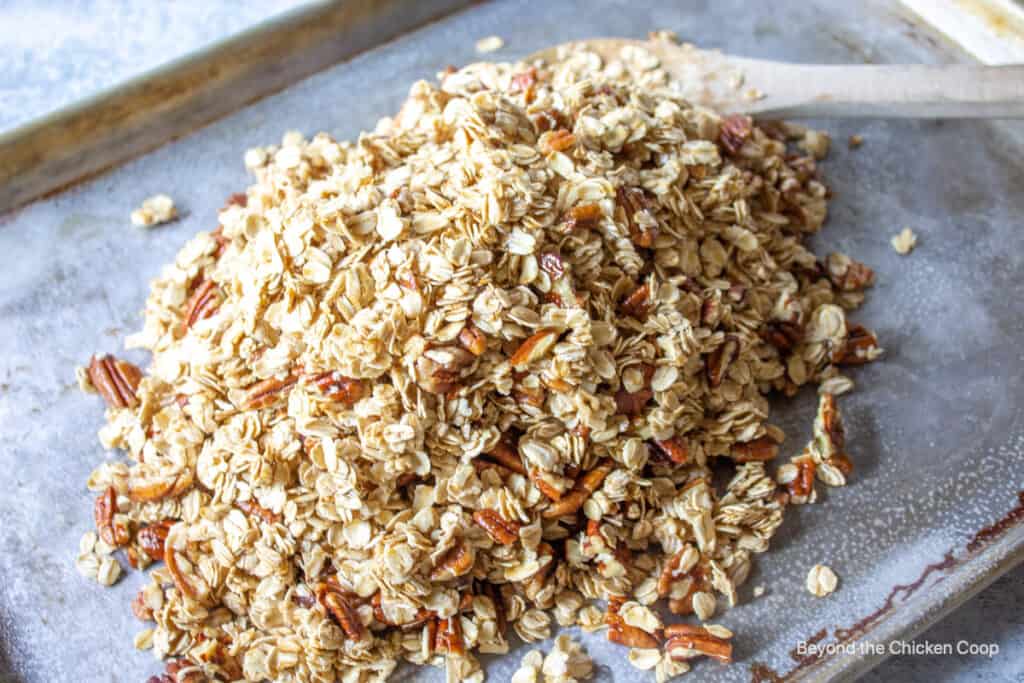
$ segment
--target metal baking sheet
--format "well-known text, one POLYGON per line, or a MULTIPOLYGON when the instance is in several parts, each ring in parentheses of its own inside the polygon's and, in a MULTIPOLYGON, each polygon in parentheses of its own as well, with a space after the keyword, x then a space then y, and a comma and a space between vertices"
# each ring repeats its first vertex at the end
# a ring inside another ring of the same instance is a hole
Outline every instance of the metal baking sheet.
MULTIPOLYGON (((856 371, 857 390, 842 399, 856 471, 849 488, 827 491, 827 501, 795 510, 741 594, 742 604, 717 620, 735 631, 737 664, 729 668, 702 661, 696 669, 708 681, 851 680, 885 656, 853 647, 826 657, 800 656, 799 642, 883 643, 917 633, 1024 558, 1024 423, 1022 419, 1024 324, 1024 207, 1021 124, 969 122, 874 122, 819 122, 837 141, 823 171, 835 194, 828 225, 815 239, 817 251, 840 249, 876 267, 877 283, 857 319, 876 329, 887 353, 881 361, 856 371), (816 600, 802 587, 807 570, 820 561, 840 575, 840 591, 816 600), (906 225, 921 238, 912 256, 899 257, 887 239, 906 225), (853 132, 864 136, 865 146, 853 152, 842 142, 853 132), (763 598, 751 599, 755 585, 767 587, 763 598)), ((661 3, 650 0, 480 4, 328 70, 126 165, 0 219, 0 469, 6 476, 0 500, 0 677, 21 681, 141 681, 159 669, 149 654, 133 652, 130 638, 140 627, 128 605, 143 576, 129 573, 114 589, 104 589, 78 576, 72 564, 79 536, 91 527, 91 501, 83 481, 105 454, 94 437, 103 417, 100 401, 77 392, 73 370, 95 351, 120 351, 124 335, 139 328, 147 283, 195 231, 212 228, 225 197, 248 183, 240 158, 247 147, 275 140, 287 129, 324 130, 348 139, 394 110, 411 83, 450 65, 474 61, 474 40, 497 33, 507 44, 494 58, 512 58, 563 40, 615 35, 641 37, 652 29, 669 28, 698 44, 748 56, 810 62, 941 62, 965 58, 910 24, 890 2, 842 3, 800 0, 661 3), (147 232, 130 227, 127 214, 144 197, 164 191, 181 203, 180 221, 147 232)), ((774 418, 790 433, 787 448, 799 449, 809 431, 815 397, 808 391, 793 401, 776 401, 774 418)), ((596 681, 635 680, 624 649, 577 632, 599 665, 596 681)), ((487 664, 493 680, 506 680, 529 645, 487 664)), ((427 670, 402 677, 441 681, 437 671, 427 670)))

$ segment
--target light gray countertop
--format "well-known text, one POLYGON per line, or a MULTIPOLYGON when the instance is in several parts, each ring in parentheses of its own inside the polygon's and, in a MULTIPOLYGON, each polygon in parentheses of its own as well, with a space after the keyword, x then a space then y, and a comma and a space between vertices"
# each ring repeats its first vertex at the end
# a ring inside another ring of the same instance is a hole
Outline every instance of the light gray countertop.
MULTIPOLYGON (((149 0, 0 0, 0 132, 5 132, 25 122, 244 29, 264 19, 305 3, 298 0, 176 0, 172 2, 153 2, 149 0)), ((956 643, 962 639, 998 645, 996 657, 963 655, 947 657, 895 656, 862 679, 870 682, 917 681, 968 683, 987 681, 1024 681, 1024 566, 1012 571, 917 639, 917 643, 956 643)), ((4 679, 6 658, 13 654, 0 652, 0 680, 4 679)))

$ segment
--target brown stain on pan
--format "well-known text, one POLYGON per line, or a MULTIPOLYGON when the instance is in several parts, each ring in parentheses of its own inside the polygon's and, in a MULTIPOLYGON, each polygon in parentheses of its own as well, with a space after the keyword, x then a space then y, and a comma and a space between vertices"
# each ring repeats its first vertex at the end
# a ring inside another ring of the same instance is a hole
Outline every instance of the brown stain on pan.
MULTIPOLYGON (((945 572, 960 565, 1011 529, 1024 522, 1024 490, 1017 493, 1018 503, 1000 519, 976 532, 967 543, 964 554, 957 558, 955 549, 948 550, 940 561, 926 565, 916 580, 909 584, 894 586, 880 607, 850 626, 834 630, 835 642, 840 645, 866 633, 895 608, 898 599, 903 603, 916 593, 925 583, 932 574, 940 573, 937 584, 947 577, 945 572)), ((753 662, 751 670, 751 683, 784 683, 793 679, 799 673, 825 658, 824 650, 814 649, 809 654, 800 655, 795 647, 789 654, 796 664, 791 670, 781 673, 761 662, 753 662)), ((826 628, 805 639, 806 644, 818 644, 829 634, 826 628)))

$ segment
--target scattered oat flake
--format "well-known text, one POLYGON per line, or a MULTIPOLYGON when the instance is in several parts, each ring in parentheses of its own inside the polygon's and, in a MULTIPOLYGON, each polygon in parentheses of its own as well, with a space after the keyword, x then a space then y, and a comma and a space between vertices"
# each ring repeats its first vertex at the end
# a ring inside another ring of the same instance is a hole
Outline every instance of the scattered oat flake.
POLYGON ((895 251, 901 255, 907 255, 915 248, 917 241, 917 235, 909 227, 905 227, 902 231, 891 238, 891 244, 895 251))
POLYGON ((807 576, 806 583, 807 590, 817 597, 825 597, 835 591, 838 583, 838 578, 832 569, 824 565, 816 564, 809 572, 807 576))
POLYGON ((477 41, 475 46, 478 53, 484 54, 494 52, 501 49, 504 45, 504 40, 499 36, 493 35, 481 39, 477 41))
POLYGON ((134 225, 142 227, 151 227, 172 221, 178 214, 173 200, 167 194, 157 194, 144 200, 141 206, 131 213, 131 221, 134 225))
POLYGON ((853 134, 848 139, 848 147, 851 149, 857 149, 863 145, 864 139, 861 135, 857 134, 853 134))

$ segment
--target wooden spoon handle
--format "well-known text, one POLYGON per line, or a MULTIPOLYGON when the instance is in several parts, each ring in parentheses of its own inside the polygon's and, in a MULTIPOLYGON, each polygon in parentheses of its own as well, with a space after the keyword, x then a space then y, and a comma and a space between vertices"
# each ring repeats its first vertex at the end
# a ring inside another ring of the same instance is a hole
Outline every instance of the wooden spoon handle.
POLYGON ((961 65, 932 66, 928 65, 799 65, 736 58, 735 63, 745 72, 746 83, 768 94, 763 100, 752 101, 742 106, 743 111, 766 118, 834 117, 855 118, 1024 118, 1024 65, 989 66, 961 65))

